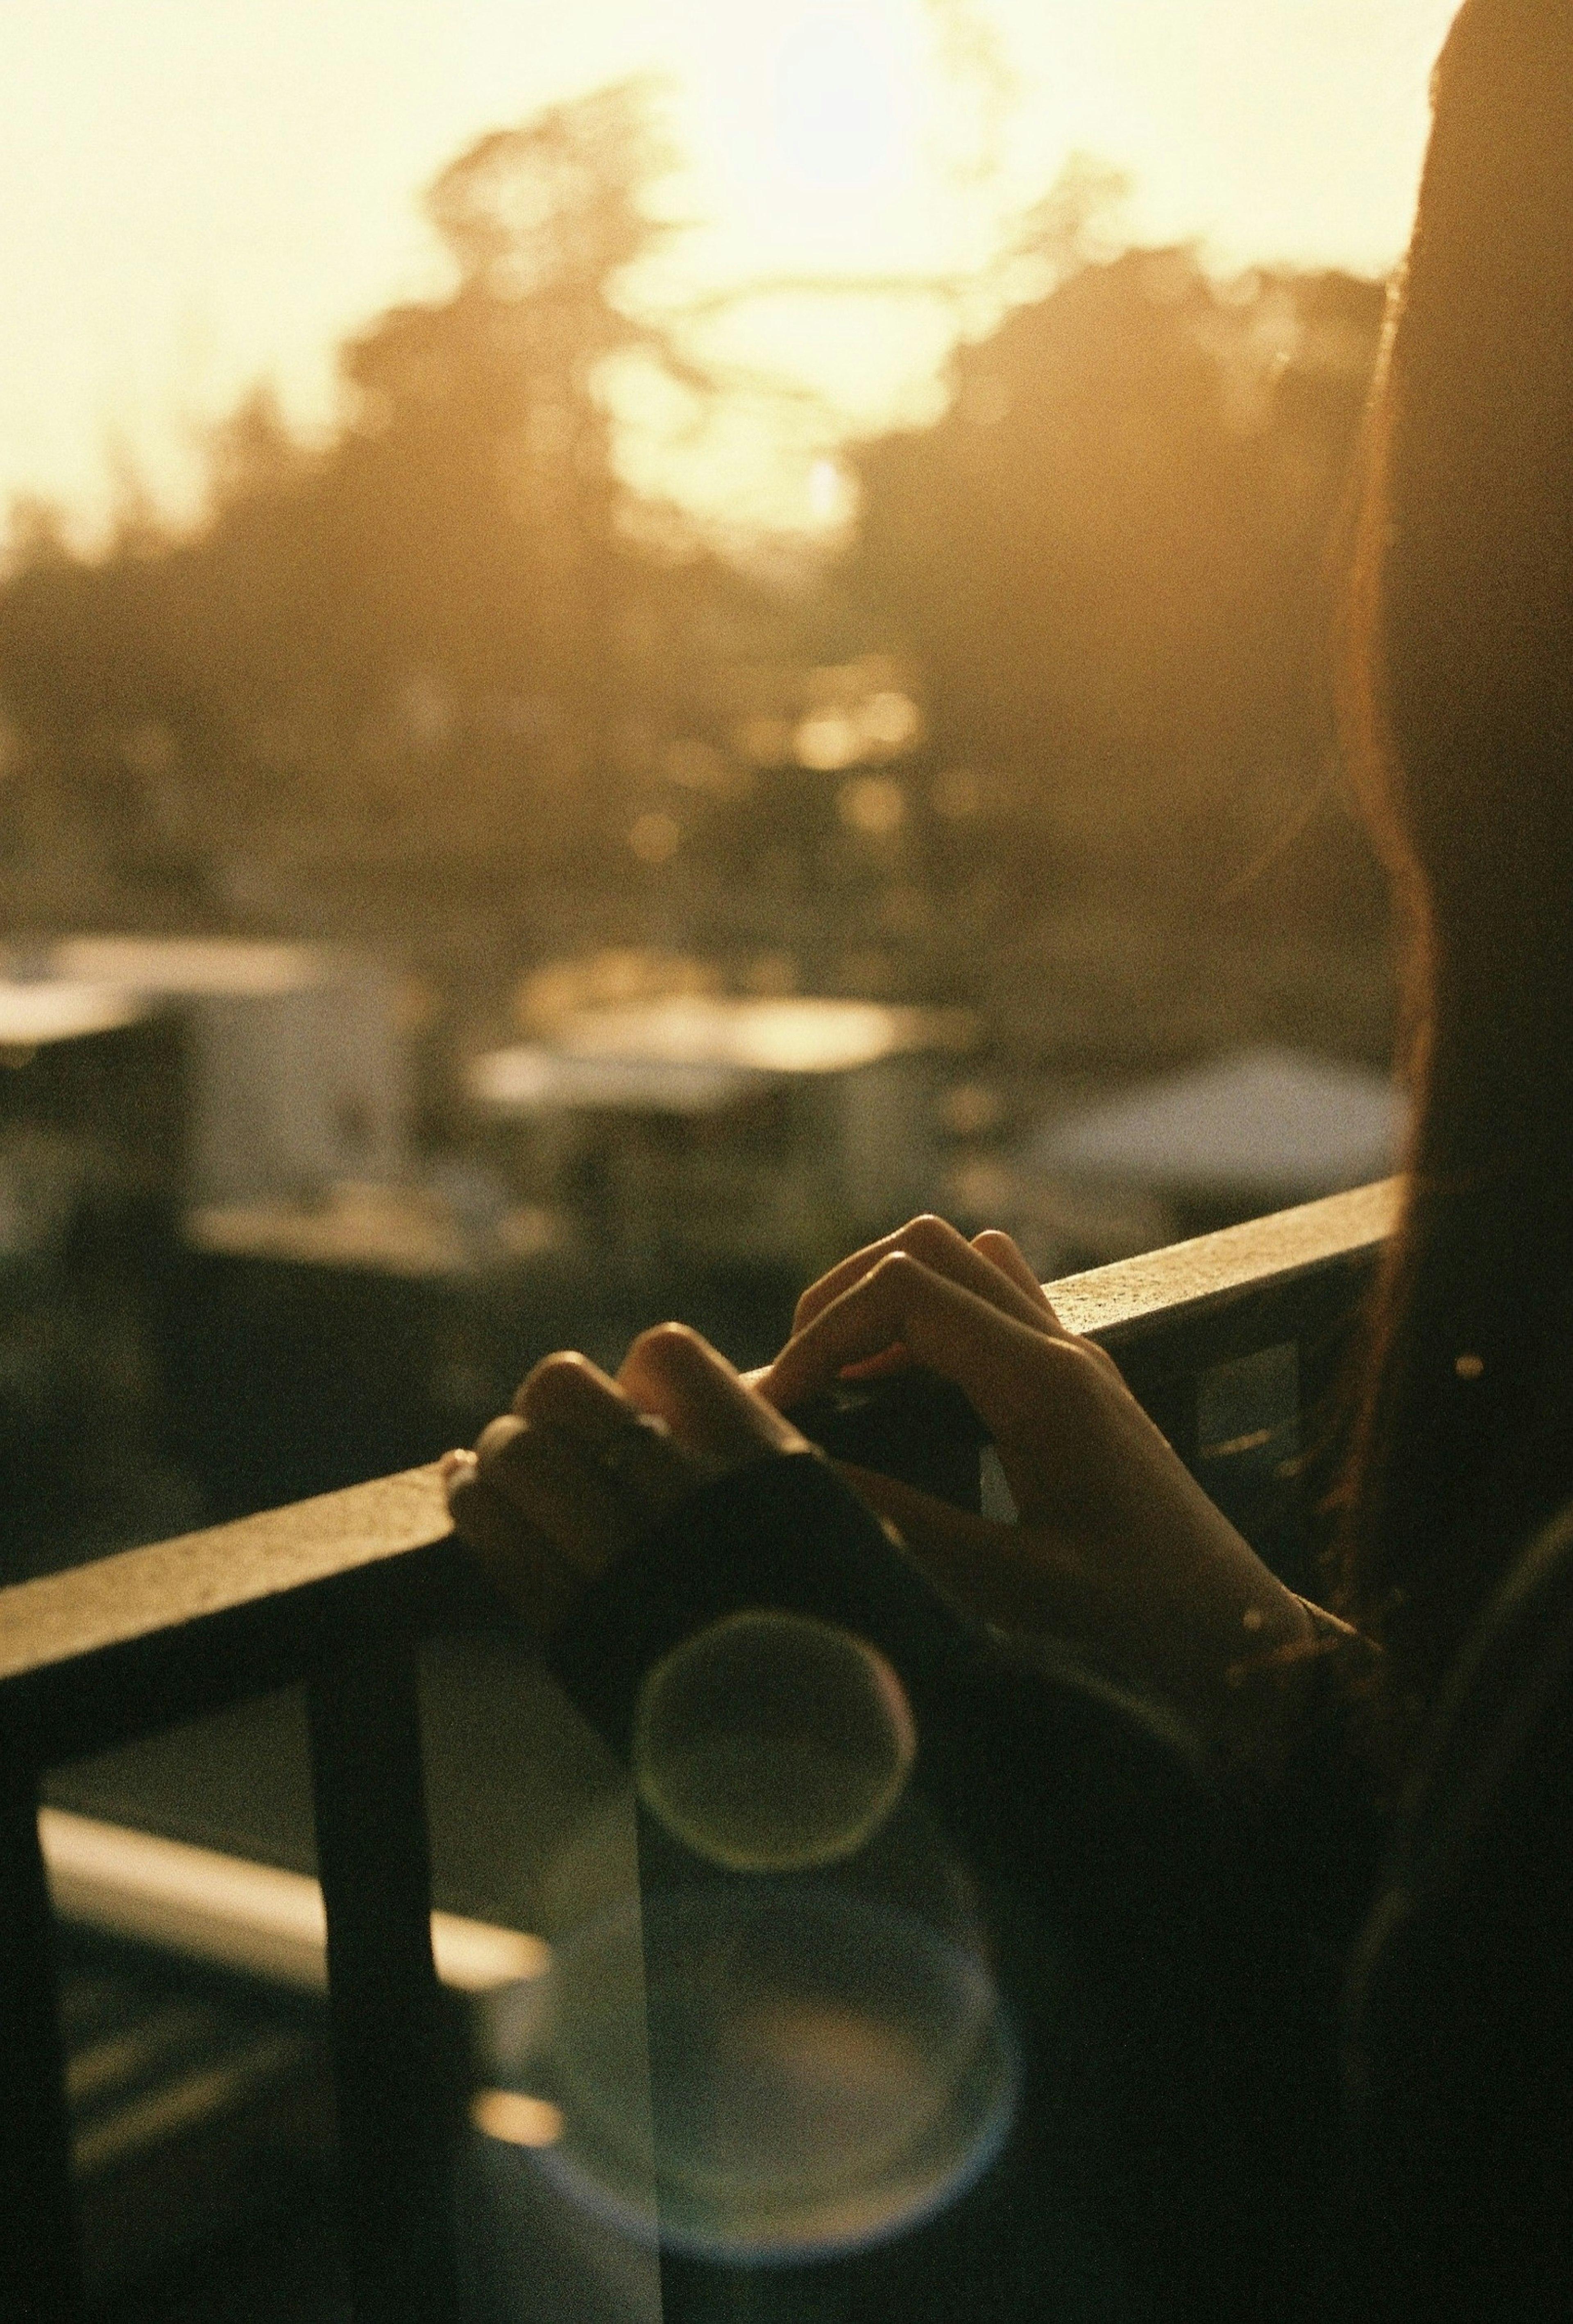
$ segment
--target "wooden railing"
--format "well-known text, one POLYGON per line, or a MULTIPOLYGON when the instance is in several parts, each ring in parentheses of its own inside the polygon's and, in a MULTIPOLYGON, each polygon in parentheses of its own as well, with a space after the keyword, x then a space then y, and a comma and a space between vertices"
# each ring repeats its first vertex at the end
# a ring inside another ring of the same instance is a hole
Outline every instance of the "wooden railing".
MULTIPOLYGON (((460 2309, 450 2179, 458 2110, 447 2067, 431 1939, 429 1862, 414 1652, 420 1637, 496 1613, 450 1541, 437 1472, 426 1468, 0 1591, 0 2318, 58 2319, 83 2312, 49 1893, 37 1826, 41 1779, 50 1768, 286 1683, 303 1680, 308 1704, 318 1868, 327 1910, 330 2015, 344 2190, 345 2249, 357 2324, 442 2324, 460 2309)), ((1304 1582, 1318 1538, 1305 1416, 1318 1409, 1394 1215, 1396 1185, 1389 1181, 1051 1286, 1062 1318, 1112 1351, 1138 1396, 1210 1489, 1287 1577, 1304 1582)), ((835 1449, 934 1481, 937 1467, 975 1475, 983 1436, 964 1406, 942 1396, 914 1425, 912 1399, 847 1397, 822 1432, 835 1449)))

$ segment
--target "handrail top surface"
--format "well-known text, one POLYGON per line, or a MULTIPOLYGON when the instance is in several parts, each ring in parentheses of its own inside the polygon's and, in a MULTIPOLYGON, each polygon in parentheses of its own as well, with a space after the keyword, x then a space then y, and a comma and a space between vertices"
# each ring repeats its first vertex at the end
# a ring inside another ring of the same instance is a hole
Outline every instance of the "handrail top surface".
POLYGON ((451 1531, 437 1464, 433 1463, 34 1578, 0 1591, 0 1685, 26 1674, 140 1642, 185 1625, 279 1599, 373 1565, 391 1563, 442 1540, 451 1531))
POLYGON ((1188 1321, 1260 1290, 1283 1286, 1332 1262, 1357 1262, 1375 1252, 1396 1226, 1403 1181, 1395 1176, 1063 1278, 1044 1286, 1066 1328, 1114 1348, 1158 1326, 1188 1321))
MULTIPOLYGON (((373 1569, 395 1567, 446 1540, 450 1532, 440 1475, 435 1463, 0 1589, 0 1694, 10 1685, 124 1650, 134 1653, 192 1625, 209 1629, 227 1616, 255 1618, 279 1600, 298 1604, 311 1593, 373 1569)), ((1115 1347, 1332 1264, 1357 1261, 1374 1251, 1394 1225, 1401 1182, 1394 1178, 1063 1279, 1047 1287, 1065 1324, 1115 1347)))

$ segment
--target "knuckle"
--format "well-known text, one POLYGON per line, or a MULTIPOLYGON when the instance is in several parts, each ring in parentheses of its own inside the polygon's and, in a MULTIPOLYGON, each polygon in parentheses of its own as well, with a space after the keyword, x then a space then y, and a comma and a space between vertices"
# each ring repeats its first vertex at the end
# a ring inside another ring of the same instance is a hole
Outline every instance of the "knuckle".
POLYGON ((927 1272, 920 1257, 907 1250, 897 1250, 888 1254, 878 1265, 869 1279, 891 1286, 899 1292, 923 1279, 927 1272))
POLYGON ((1072 1342, 1042 1334, 1038 1343, 1031 1351, 1028 1368, 1037 1379, 1049 1385, 1057 1401, 1081 1394, 1083 1385, 1084 1374, 1072 1342))
POLYGON ((924 1213, 914 1219, 901 1231, 903 1242, 910 1252, 919 1257, 939 1257, 962 1241, 957 1231, 936 1214, 924 1213))
POLYGON ((483 1470, 494 1468, 499 1462, 508 1456, 526 1433, 524 1421, 512 1415, 503 1415, 495 1418, 483 1430, 475 1447, 476 1460, 483 1470))
POLYGON ((691 1371, 703 1360, 700 1335, 690 1327, 676 1321, 667 1321, 646 1329, 635 1341, 630 1353, 642 1366, 649 1366, 658 1372, 691 1371))
POLYGON ((638 1335, 634 1344, 641 1352, 653 1353, 662 1352, 674 1348, 685 1348, 695 1337, 691 1328, 675 1320, 667 1320, 647 1328, 638 1335))
POLYGON ((540 1415, 582 1404, 592 1379, 587 1360, 576 1352, 565 1351, 551 1353, 535 1365, 515 1396, 513 1408, 517 1416, 540 1415))
POLYGON ((819 1286, 817 1283, 799 1296, 795 1306, 792 1325, 793 1335, 796 1334, 817 1310, 816 1296, 819 1286))
POLYGON ((1065 1390, 1092 1400, 1101 1399, 1120 1377, 1111 1359, 1093 1342, 1078 1337, 1066 1337, 1046 1342, 1065 1390))

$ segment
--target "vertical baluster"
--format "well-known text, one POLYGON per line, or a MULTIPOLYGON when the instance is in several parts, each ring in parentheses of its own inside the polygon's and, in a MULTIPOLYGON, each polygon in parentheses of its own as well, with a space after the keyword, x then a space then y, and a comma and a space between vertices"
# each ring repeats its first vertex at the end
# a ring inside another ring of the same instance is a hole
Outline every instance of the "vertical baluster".
POLYGON ((37 1784, 32 1770, 0 1765, 0 2320, 64 2324, 83 2313, 79 2248, 70 2177, 70 2144, 64 2089, 64 2054, 60 2025, 52 1919, 37 1828, 37 1784))
POLYGON ((431 1953, 429 1855, 422 1775, 415 1655, 409 1646, 378 1641, 365 1645, 317 1674, 308 1690, 319 1874, 327 1904, 331 2013, 350 2272, 356 2324, 447 2324, 459 2314, 452 2187, 454 2093, 445 2062, 439 1993, 431 1953))

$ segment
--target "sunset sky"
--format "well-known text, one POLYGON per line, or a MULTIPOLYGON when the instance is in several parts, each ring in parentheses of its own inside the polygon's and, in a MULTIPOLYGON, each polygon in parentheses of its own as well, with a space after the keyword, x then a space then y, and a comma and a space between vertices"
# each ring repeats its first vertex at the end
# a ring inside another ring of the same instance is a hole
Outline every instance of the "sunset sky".
MULTIPOLYGON (((692 289, 779 275, 964 273, 979 266, 1010 211, 1044 189, 1073 148, 1096 152, 1132 175, 1129 231, 1144 238, 1204 237, 1221 266, 1279 260, 1385 269, 1403 244, 1424 136, 1426 78, 1456 0, 779 0, 768 9, 739 0, 4 0, 0 25, 0 500, 40 494, 98 521, 129 463, 170 508, 191 504, 199 427, 265 374, 302 427, 331 417, 335 342, 393 299, 441 289, 443 264, 418 209, 419 187, 478 133, 626 73, 654 69, 670 81, 670 122, 689 164, 670 198, 697 226, 681 257, 692 289), (993 170, 980 169, 982 127, 997 130, 993 170)), ((667 440, 658 413, 630 414, 627 461, 638 479, 735 522, 806 527, 837 514, 824 459, 837 430, 930 410, 951 322, 931 300, 759 300, 730 326, 731 351, 806 379, 828 398, 825 413, 786 425, 743 408, 699 453, 667 440)))

